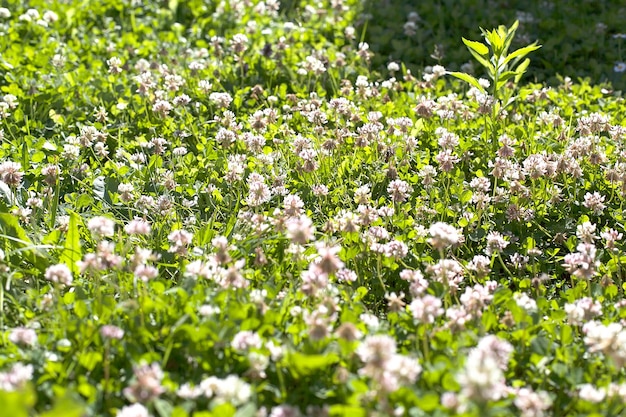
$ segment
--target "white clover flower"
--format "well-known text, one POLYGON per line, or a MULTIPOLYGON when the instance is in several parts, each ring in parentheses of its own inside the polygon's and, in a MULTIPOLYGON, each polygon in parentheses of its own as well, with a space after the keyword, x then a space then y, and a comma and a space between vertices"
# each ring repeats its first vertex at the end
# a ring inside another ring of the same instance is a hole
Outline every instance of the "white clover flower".
POLYGON ((578 387, 579 392, 578 393, 580 398, 586 401, 593 403, 598 404, 604 400, 606 396, 606 391, 589 384, 583 384, 578 387))
POLYGON ((252 395, 252 390, 250 385, 235 375, 230 375, 221 380, 217 386, 215 391, 215 395, 218 402, 225 402, 237 406, 241 405, 249 401, 252 395))
POLYGON ((0 372, 0 391, 5 391, 10 392, 18 390, 24 386, 29 381, 33 379, 33 366, 29 364, 27 366, 17 361, 8 372, 0 372))
POLYGON ((149 417, 150 415, 147 408, 141 404, 137 403, 127 406, 126 406, 119 410, 115 417, 149 417))
POLYGON ((222 311, 219 307, 210 305, 201 305, 198 310, 198 314, 204 317, 210 317, 218 314, 222 311))
POLYGON ((114 325, 105 325, 100 328, 100 333, 103 338, 108 339, 114 339, 119 340, 123 338, 124 334, 124 330, 114 325))
POLYGON ((484 78, 479 78, 478 82, 484 89, 488 89, 490 86, 490 81, 484 78))
POLYGON ((563 261, 563 265, 571 275, 581 278, 588 279, 595 275, 600 264, 600 261, 596 259, 597 248, 589 243, 580 243, 577 247, 577 252, 565 255, 563 261))
POLYGON ((577 226, 576 235, 582 242, 591 244, 595 240, 599 237, 595 235, 596 231, 596 225, 588 221, 587 221, 577 226))
POLYGON ((229 107, 233 100, 232 96, 228 93, 214 92, 209 95, 209 100, 217 105, 218 107, 225 108, 229 107))
POLYGON ((441 249, 459 244, 462 240, 460 232, 452 226, 443 222, 436 222, 430 226, 428 232, 431 237, 428 241, 434 248, 441 249))
POLYGON ((142 281, 147 282, 157 277, 158 275, 158 270, 156 267, 149 265, 138 265, 133 271, 135 276, 142 281))
POLYGON ((230 44, 236 54, 240 54, 246 51, 247 47, 249 41, 247 36, 243 34, 235 34, 232 39, 230 44))
POLYGON ((457 379, 461 386, 461 392, 464 397, 480 402, 487 401, 496 401, 508 395, 508 389, 503 371, 507 369, 509 358, 514 349, 512 345, 492 335, 487 335, 480 340, 478 346, 471 351, 467 358, 464 368, 458 376, 457 379))
POLYGON ((266 378, 265 370, 268 366, 271 359, 267 356, 257 352, 250 352, 247 356, 248 361, 250 366, 250 370, 253 374, 258 376, 262 378, 266 378))
POLYGON ((445 75, 446 73, 446 68, 440 65, 434 65, 432 68, 432 73, 435 78, 439 78, 445 75))
POLYGON ((363 342, 359 346, 356 351, 357 356, 365 363, 370 366, 382 369, 393 356, 396 352, 396 341, 392 337, 385 335, 375 335, 371 336, 367 336, 363 342))
POLYGON ((169 252, 176 253, 183 255, 187 253, 188 246, 192 243, 193 238, 193 234, 185 230, 181 229, 172 231, 168 236, 168 240, 171 244, 168 250, 169 252))
POLYGON ((246 351, 253 348, 258 350, 262 345, 262 341, 260 337, 257 333, 252 331, 247 330, 238 332, 233 338, 231 343, 231 347, 236 350, 241 352, 246 351))
POLYGON ((19 17, 19 20, 29 21, 35 21, 39 19, 40 18, 40 14, 37 9, 31 8, 24 13, 24 14, 19 17))
POLYGON ((510 243, 506 240, 505 240, 503 235, 498 232, 493 231, 488 233, 487 238, 487 246, 485 250, 485 253, 490 256, 494 253, 498 253, 504 250, 510 243))
POLYGON ((152 107, 152 111, 157 114, 162 118, 166 117, 170 113, 173 108, 173 106, 166 100, 161 99, 157 99, 153 105, 152 107))
POLYGON ((203 395, 204 393, 203 389, 199 386, 195 386, 195 387, 188 383, 185 383, 180 386, 176 392, 176 395, 183 399, 192 400, 197 398, 203 395))
POLYGON ((351 40, 355 39, 356 34, 356 30, 353 26, 349 26, 344 29, 344 35, 347 39, 351 40))
POLYGON ((58 283, 62 285, 68 286, 72 284, 73 278, 71 270, 64 264, 57 264, 51 266, 47 268, 44 275, 47 280, 54 283, 58 283))
POLYGON ((388 184, 387 191, 390 196, 392 201, 401 203, 407 200, 413 189, 408 183, 404 181, 399 179, 395 179, 388 184))
POLYGON ((12 343, 25 346, 34 346, 37 342, 37 334, 35 330, 30 328, 22 327, 18 327, 13 329, 10 333, 8 338, 12 343))
POLYGON ((303 216, 290 218, 286 223, 286 235, 293 243, 302 245, 312 240, 315 240, 315 228, 310 218, 305 215, 301 215, 303 216))
POLYGON ((378 318, 374 315, 372 314, 364 313, 359 316, 359 319, 372 331, 373 331, 377 330, 380 326, 380 322, 378 318))
POLYGON ((44 12, 43 16, 43 20, 48 23, 54 23, 58 21, 59 20, 59 16, 54 12, 50 10, 48 10, 44 12))
POLYGON ((399 71, 400 70, 400 66, 395 62, 390 62, 387 66, 388 71, 393 72, 399 71))
POLYGON ((414 319, 420 323, 425 324, 430 324, 434 323, 436 317, 441 316, 444 312, 441 299, 431 295, 426 295, 423 297, 414 299, 409 306, 409 309, 412 314, 414 319))
POLYGON ((114 56, 107 60, 106 62, 109 68, 109 73, 114 74, 118 74, 122 72, 122 62, 119 58, 114 56))
POLYGON ((107 237, 112 237, 116 231, 114 229, 115 225, 114 221, 105 217, 100 216, 96 216, 89 220, 87 226, 89 230, 96 238, 107 237))
POLYGON ((584 197, 583 206, 593 211, 594 214, 599 215, 603 212, 606 207, 605 203, 604 205, 605 197, 597 192, 591 193, 587 192, 584 197))
POLYGON ((22 181, 24 174, 22 170, 21 164, 11 161, 7 161, 0 163, 0 180, 6 184, 11 187, 16 187, 20 185, 22 181))
POLYGON ((133 367, 134 373, 134 381, 127 387, 123 391, 126 396, 131 399, 138 402, 146 402, 156 398, 165 392, 165 388, 161 385, 164 375, 159 364, 156 362, 150 365, 144 364, 133 367))
POLYGON ((600 302, 587 297, 580 298, 573 303, 567 303, 564 305, 564 309, 567 314, 568 322, 574 325, 581 325, 601 315, 602 315, 602 306, 600 302))
POLYGON ((531 298, 525 293, 515 293, 513 298, 518 306, 523 309, 530 313, 537 311, 537 305, 535 300, 531 298))
POLYGON ((546 391, 538 391, 536 392, 528 388, 520 388, 516 393, 516 397, 513 404, 520 410, 522 417, 542 417, 547 415, 546 412, 552 404, 552 400, 546 391))

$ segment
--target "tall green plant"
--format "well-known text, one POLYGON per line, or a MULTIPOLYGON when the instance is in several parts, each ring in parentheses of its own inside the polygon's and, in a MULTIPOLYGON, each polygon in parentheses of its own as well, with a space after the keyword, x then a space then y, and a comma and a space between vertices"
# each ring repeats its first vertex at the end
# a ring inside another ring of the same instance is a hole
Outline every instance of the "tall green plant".
MULTIPOLYGON (((492 82, 492 89, 491 93, 496 101, 501 99, 507 82, 513 80, 517 84, 529 66, 530 60, 525 56, 541 47, 536 42, 516 50, 509 54, 508 52, 518 26, 520 22, 516 21, 509 29, 502 25, 490 32, 481 28, 486 43, 461 38, 469 51, 480 64, 487 70, 487 74, 492 82)), ((469 74, 461 72, 450 72, 449 74, 467 82, 483 92, 487 92, 481 85, 476 78, 469 74)))
MULTIPOLYGON (((532 52, 542 47, 535 42, 509 53, 510 47, 519 24, 516 20, 513 25, 508 28, 502 25, 490 31, 481 29, 485 42, 472 41, 464 38, 462 40, 476 60, 486 69, 488 76, 491 80, 491 93, 493 99, 491 136, 493 148, 497 147, 497 139, 498 133, 495 127, 496 120, 502 109, 507 107, 513 103, 517 97, 513 95, 511 90, 506 88, 511 79, 516 85, 529 67, 530 59, 524 57, 532 52)), ((467 82, 484 93, 489 93, 473 75, 461 72, 448 72, 448 74, 467 82)))

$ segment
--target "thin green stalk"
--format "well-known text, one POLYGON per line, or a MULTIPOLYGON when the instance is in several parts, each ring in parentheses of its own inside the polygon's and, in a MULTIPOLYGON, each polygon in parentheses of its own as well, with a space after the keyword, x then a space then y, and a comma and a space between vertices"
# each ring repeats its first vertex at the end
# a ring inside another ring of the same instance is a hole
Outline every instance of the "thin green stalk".
POLYGON ((287 390, 284 377, 282 373, 282 369, 277 366, 276 369, 276 373, 278 378, 280 389, 281 396, 281 400, 283 400, 287 398, 287 390))
POLYGON ((4 283, 2 279, 2 277, 0 277, 0 332, 4 332, 4 315, 5 317, 4 308, 4 283))
POLYGON ((513 275, 508 268, 505 263, 501 255, 501 253, 498 253, 497 256, 498 260, 502 267, 505 271, 509 277, 512 277, 513 275))
POLYGON ((430 356, 429 339, 425 331, 424 334, 422 338, 422 346, 424 359, 425 363, 430 363, 430 356))
POLYGON ((109 391, 110 369, 110 340, 106 340, 105 343, 104 361, 103 366, 104 377, 103 394, 102 392, 103 398, 103 402, 105 405, 108 403, 109 391))
POLYGON ((52 197, 52 205, 50 209, 50 224, 49 226, 51 230, 54 229, 56 221, 57 211, 59 202, 60 188, 60 180, 61 179, 57 178, 55 188, 54 194, 52 197))
POLYGON ((378 255, 377 258, 377 267, 376 274, 379 281, 383 290, 383 293, 386 293, 386 286, 382 278, 382 270, 381 259, 381 255, 378 255))

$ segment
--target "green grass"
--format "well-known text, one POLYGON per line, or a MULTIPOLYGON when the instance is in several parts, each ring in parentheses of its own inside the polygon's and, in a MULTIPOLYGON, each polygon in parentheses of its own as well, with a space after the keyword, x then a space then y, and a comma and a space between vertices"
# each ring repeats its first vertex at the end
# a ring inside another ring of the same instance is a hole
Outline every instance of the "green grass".
POLYGON ((404 3, 344 1, 252 2, 143 2, 104 0, 93 2, 4 2, 0 15, 0 343, 0 415, 23 416, 396 416, 623 415, 625 398, 624 221, 625 171, 623 77, 613 66, 623 60, 619 35, 625 11, 617 2, 581 2, 576 9, 530 2, 422 2, 413 9, 404 3), (461 38, 482 42, 480 29, 511 25, 518 17, 522 21, 510 51, 537 41, 542 47, 528 55, 532 63, 520 79, 492 71, 494 86, 485 88, 489 74, 466 64, 471 57, 461 38), (404 26, 412 10, 420 14, 415 34, 406 36, 404 26), (602 34, 591 35, 600 21, 606 25, 602 34))

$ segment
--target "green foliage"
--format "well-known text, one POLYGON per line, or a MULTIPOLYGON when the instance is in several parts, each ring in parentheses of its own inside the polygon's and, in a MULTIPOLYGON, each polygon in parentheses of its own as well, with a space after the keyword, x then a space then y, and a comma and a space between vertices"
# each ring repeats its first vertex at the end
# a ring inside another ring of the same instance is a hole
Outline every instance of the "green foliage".
MULTIPOLYGON (((510 106, 518 97, 506 92, 512 89, 505 86, 512 83, 517 84, 525 72, 530 62, 525 56, 541 47, 535 43, 520 48, 512 52, 508 53, 520 22, 516 21, 509 29, 502 25, 490 32, 481 28, 486 43, 472 41, 462 38, 463 42, 474 57, 486 70, 492 85, 491 95, 494 101, 491 114, 492 121, 491 130, 494 143, 497 137, 497 131, 495 125, 496 120, 500 115, 501 110, 510 106)), ((461 72, 448 72, 448 74, 465 81, 485 94, 486 90, 474 76, 461 72)))
MULTIPOLYGON (((597 53, 602 41, 569 33, 581 42, 558 42, 569 63, 556 59, 554 42, 586 18, 606 20, 606 35, 619 31, 620 8, 608 14, 609 1, 602 1, 595 16, 589 1, 579 6, 588 16, 574 16, 559 3, 535 11, 535 21, 479 0, 408 3, 344 1, 158 1, 115 0, 46 2, 9 0, 0 11, 0 397, 0 415, 64 416, 249 417, 264 414, 379 416, 520 415, 525 403, 539 404, 536 415, 623 415, 625 280, 623 195, 626 189, 623 97, 609 85, 564 78, 572 62, 590 61, 576 70, 618 81, 613 61, 621 60, 620 36, 605 41, 606 55, 597 53), (481 42, 473 40, 473 29, 518 18, 521 23, 485 31, 481 42), (485 11, 485 17, 465 12, 467 4, 485 11), (472 56, 483 68, 461 67, 472 56), (406 35, 404 23, 415 20, 414 34, 406 35), (527 56, 540 47, 531 38, 544 45, 531 64, 527 56), (550 80, 550 85, 525 83, 529 80, 550 80), (467 89, 447 72, 476 88, 467 89)), ((512 9, 526 10, 520 2, 511 1, 512 9)))
MULTIPOLYGON (((525 56, 541 47, 535 43, 520 48, 508 54, 509 50, 519 24, 517 20, 509 29, 504 26, 500 26, 492 31, 481 30, 485 39, 485 44, 463 38, 464 43, 470 52, 483 67, 487 70, 487 74, 492 81, 493 88, 492 95, 497 99, 502 97, 502 91, 505 85, 512 80, 517 84, 528 67, 530 61, 528 58, 524 59, 525 56)), ((450 74, 467 82, 484 92, 485 90, 478 82, 475 78, 468 74, 456 72, 451 72, 450 74)))
POLYGON ((15 216, 9 213, 0 213, 0 231, 4 240, 6 243, 4 249, 6 255, 14 258, 16 263, 20 263, 24 261, 37 268, 42 272, 48 264, 46 256, 41 247, 34 244, 20 224, 15 216))

